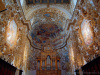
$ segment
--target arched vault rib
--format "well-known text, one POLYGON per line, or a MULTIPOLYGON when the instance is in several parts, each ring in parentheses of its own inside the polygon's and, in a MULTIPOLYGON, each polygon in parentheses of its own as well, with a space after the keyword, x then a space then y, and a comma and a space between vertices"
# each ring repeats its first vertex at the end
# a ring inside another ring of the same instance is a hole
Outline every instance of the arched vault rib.
POLYGON ((45 12, 55 12, 65 17, 66 19, 71 19, 72 15, 71 13, 69 13, 69 11, 67 11, 67 10, 61 7, 58 7, 58 6, 51 6, 48 8, 46 7, 46 5, 43 6, 40 6, 40 7, 35 7, 27 10, 24 14, 25 14, 25 18, 26 18, 26 20, 29 20, 32 19, 32 17, 34 17, 35 14, 40 13, 42 10, 44 10, 43 13, 45 13, 45 12), (45 9, 45 10, 44 9, 45 9), (40 11, 39 11, 40 10, 40 11), (45 11, 46 10, 46 11, 45 11))

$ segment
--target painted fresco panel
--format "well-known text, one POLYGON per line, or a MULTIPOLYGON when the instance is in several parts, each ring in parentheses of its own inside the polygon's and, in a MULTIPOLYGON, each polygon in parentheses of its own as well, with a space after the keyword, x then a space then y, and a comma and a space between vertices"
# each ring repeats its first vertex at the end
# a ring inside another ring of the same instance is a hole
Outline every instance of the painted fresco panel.
POLYGON ((31 32, 31 36, 33 40, 34 40, 36 44, 33 43, 34 45, 39 44, 47 44, 45 43, 49 42, 49 40, 54 38, 58 35, 63 31, 62 27, 55 25, 49 24, 51 25, 45 24, 43 25, 41 25, 37 27, 35 27, 34 31, 31 32))
POLYGON ((81 25, 81 31, 84 41, 84 42, 88 47, 93 41, 93 34, 91 30, 89 21, 84 19, 81 25))
POLYGON ((17 26, 14 20, 13 20, 9 22, 7 28, 7 43, 12 47, 14 45, 17 33, 17 26))

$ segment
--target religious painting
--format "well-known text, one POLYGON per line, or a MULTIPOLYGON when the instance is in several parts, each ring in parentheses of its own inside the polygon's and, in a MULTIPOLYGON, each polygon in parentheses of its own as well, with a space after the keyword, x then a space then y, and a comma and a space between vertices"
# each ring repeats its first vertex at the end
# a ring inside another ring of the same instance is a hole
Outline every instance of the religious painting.
POLYGON ((41 25, 34 27, 33 32, 32 30, 31 35, 33 42, 33 43, 35 46, 39 46, 39 44, 43 44, 44 45, 48 43, 49 42, 50 43, 51 42, 50 39, 54 39, 56 36, 60 35, 60 34, 63 30, 64 29, 60 26, 53 24, 45 24, 41 25))
POLYGON ((91 45, 93 41, 93 34, 91 28, 91 26, 89 20, 86 20, 84 19, 81 25, 81 32, 84 42, 87 46, 91 45))
POLYGON ((8 22, 7 28, 7 32, 6 37, 7 35, 6 39, 7 43, 11 46, 9 47, 13 47, 16 41, 15 41, 17 37, 17 26, 14 20, 12 20, 8 22))

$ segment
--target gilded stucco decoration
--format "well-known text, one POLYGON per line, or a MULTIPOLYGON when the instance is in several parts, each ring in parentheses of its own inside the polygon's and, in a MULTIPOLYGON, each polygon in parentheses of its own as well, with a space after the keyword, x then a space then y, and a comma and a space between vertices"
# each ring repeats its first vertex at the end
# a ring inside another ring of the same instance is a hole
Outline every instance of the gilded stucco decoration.
POLYGON ((75 67, 76 69, 87 63, 91 61, 95 58, 99 56, 100 56, 99 50, 100 50, 98 42, 97 44, 97 39, 99 43, 100 42, 99 38, 100 34, 99 34, 100 32, 98 30, 100 29, 99 25, 100 23, 98 22, 100 18, 99 11, 98 12, 99 7, 97 6, 95 6, 95 4, 96 2, 88 0, 87 3, 84 1, 80 1, 82 0, 78 1, 76 6, 72 20, 73 21, 70 21, 69 25, 71 26, 69 27, 74 26, 74 28, 73 29, 76 35, 75 37, 78 37, 76 38, 77 42, 76 40, 77 44, 77 50, 73 52, 75 52, 75 59, 78 59, 74 61, 77 62, 81 63, 79 64, 77 63, 73 65, 77 66, 75 67), (80 58, 76 56, 80 56, 81 58, 80 58), (80 54, 78 54, 79 52, 80 54), (81 54, 81 56, 79 55, 81 54))
POLYGON ((12 0, 3 1, 5 0, 1 1, 4 3, 7 10, 4 11, 0 13, 0 36, 1 34, 0 39, 1 37, 0 42, 0 58, 4 60, 10 64, 18 68, 19 69, 23 69, 25 70, 27 66, 26 64, 27 60, 28 53, 27 55, 27 52, 29 51, 27 51, 29 48, 30 47, 28 38, 26 37, 27 33, 27 25, 24 23, 23 25, 22 18, 24 21, 24 17, 22 13, 23 13, 22 10, 18 4, 12 0))
POLYGON ((76 6, 74 10, 74 13, 71 7, 73 5, 60 5, 62 4, 50 5, 48 6, 43 4, 42 6, 40 5, 27 5, 24 0, 23 0, 22 4, 20 1, 22 0, 16 0, 16 2, 15 2, 12 0, 3 0, 3 4, 4 2, 5 6, 7 9, 6 11, 0 13, 0 58, 1 58, 19 69, 21 69, 25 72, 27 72, 29 70, 34 71, 32 70, 36 70, 37 64, 36 60, 44 50, 52 50, 58 53, 54 55, 57 56, 59 56, 61 61, 60 62, 62 70, 66 70, 66 75, 69 71, 70 72, 73 74, 76 69, 80 69, 82 66, 91 61, 99 56, 100 56, 100 8, 100 0, 86 0, 88 1, 82 0, 78 0, 76 6), (51 38, 54 37, 51 44, 52 45, 48 44, 46 45, 50 47, 44 47, 44 49, 33 46, 32 47, 33 40, 35 40, 35 44, 45 43, 47 38, 51 38), (46 29, 45 25, 49 23, 52 23, 51 27, 47 27, 47 30, 44 29, 46 29), (35 37, 35 39, 33 34, 31 38, 31 32, 32 32, 36 34, 35 37), (53 31, 48 32, 49 29, 53 29, 53 31), (36 33, 34 31, 34 27, 36 32, 36 33), (58 33, 57 35, 56 37, 56 33, 58 33), (36 37, 37 35, 40 37, 36 37), (42 40, 44 39, 45 37, 45 40, 42 40), (60 33, 60 37, 59 35, 60 33), (41 38, 42 35, 42 39, 41 38))

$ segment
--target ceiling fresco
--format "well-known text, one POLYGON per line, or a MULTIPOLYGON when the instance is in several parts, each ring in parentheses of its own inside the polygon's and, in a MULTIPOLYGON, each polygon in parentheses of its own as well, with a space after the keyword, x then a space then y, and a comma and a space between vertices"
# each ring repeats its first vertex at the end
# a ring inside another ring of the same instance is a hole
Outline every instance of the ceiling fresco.
POLYGON ((46 12, 44 13, 38 13, 31 19, 32 29, 30 32, 30 34, 32 38, 31 42, 36 48, 36 46, 40 48, 42 48, 47 45, 54 46, 52 47, 53 49, 58 47, 64 45, 65 41, 67 37, 65 36, 67 36, 67 32, 65 28, 66 22, 66 18, 56 13, 50 12, 46 12))
POLYGON ((56 49, 57 49, 64 46, 66 43, 66 39, 69 34, 68 35, 67 28, 68 27, 67 20, 69 20, 70 19, 72 15, 68 8, 66 7, 69 7, 69 3, 71 3, 71 1, 69 0, 41 0, 43 1, 39 0, 35 0, 31 1, 32 0, 27 0, 27 3, 25 9, 27 6, 27 10, 25 10, 26 17, 24 17, 28 20, 30 20, 31 24, 32 30, 29 31, 30 35, 28 36, 32 35, 31 36, 29 39, 31 40, 31 45, 35 47, 36 48, 40 48, 38 49, 42 48, 47 45, 54 46, 51 48, 56 49), (47 29, 44 25, 43 27, 41 26, 46 24, 52 24, 57 26, 55 26, 47 27, 47 29), (44 4, 49 2, 50 4, 48 9, 47 5, 46 4, 44 4), (53 1, 55 3, 56 1, 56 6, 54 3, 53 5, 53 1), (28 12, 28 10, 30 11, 31 9, 31 12, 28 12), (28 3, 29 1, 29 5, 27 5, 28 3), (33 4, 31 7, 31 3, 33 4), (62 2, 63 4, 63 5, 61 4, 62 2), (33 7, 32 8, 32 9, 29 8, 33 7), (38 27, 35 27, 36 26, 38 27))
POLYGON ((43 13, 39 13, 34 16, 31 20, 32 27, 34 24, 42 23, 41 24, 45 23, 49 24, 47 23, 52 23, 57 25, 60 24, 58 25, 63 25, 63 28, 65 26, 66 22, 66 18, 58 14, 51 12, 47 12, 43 13))
POLYGON ((53 40, 53 39, 59 35, 60 35, 61 32, 63 32, 63 28, 60 26, 53 24, 44 24, 34 27, 33 32, 32 30, 31 35, 33 42, 34 45, 38 44, 42 44, 40 45, 42 46, 46 44, 50 44, 53 40))
MULTIPOLYGON (((15 0, 2 0, 4 4, 6 4, 7 11, 0 13, 0 19, 1 17, 0 24, 0 40, 0 58, 4 60, 18 69, 23 70, 24 74, 22 75, 29 75, 35 73, 36 75, 36 70, 37 64, 36 59, 45 51, 51 52, 49 53, 52 54, 52 52, 56 52, 54 56, 51 56, 56 60, 55 56, 59 56, 60 57, 60 61, 61 67, 65 66, 60 70, 63 72, 62 75, 66 74, 66 75, 70 72, 73 73, 69 75, 71 75, 75 73, 74 71, 81 68, 83 65, 84 67, 84 60, 87 63, 100 56, 100 14, 98 10, 100 6, 100 0, 99 0, 98 4, 95 4, 94 2, 97 2, 94 0, 86 0, 86 2, 82 0, 76 0, 78 1, 76 7, 75 7, 73 15, 72 14, 72 7, 75 5, 71 5, 74 0, 70 0, 71 4, 69 4, 69 6, 62 4, 51 4, 50 7, 47 7, 47 4, 42 4, 44 5, 39 4, 33 5, 35 4, 26 5, 25 0, 16 0, 16 2, 17 3, 13 3, 15 0), (92 6, 89 2, 89 1, 93 2, 93 8, 92 6), (21 7, 18 1, 22 1, 21 7), (8 46, 13 47, 15 48, 9 49, 8 46), (43 46, 47 46, 42 49, 39 48, 43 46), (29 71, 31 71, 31 73, 27 74, 25 73, 29 71), (14 20, 10 20, 10 18, 13 18, 14 16, 14 20), (85 47, 88 46, 91 46, 86 49, 85 47), (81 40, 83 42, 81 42, 77 40, 81 40), (66 45, 63 44, 65 41, 66 45), (34 19, 31 21, 32 17, 34 19), (34 44, 34 47, 31 45, 34 44), (63 47, 61 46, 64 45, 63 47), (67 68, 69 69, 64 69, 67 68)), ((43 1, 41 0, 29 0, 32 1, 39 1, 43 1)), ((56 0, 59 1, 68 1, 66 0, 56 0)), ((48 53, 47 53, 43 55, 50 54, 48 53)), ((49 0, 52 1, 54 0, 49 0)))

